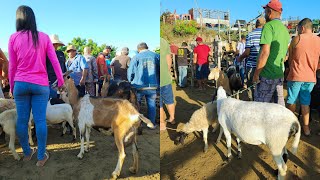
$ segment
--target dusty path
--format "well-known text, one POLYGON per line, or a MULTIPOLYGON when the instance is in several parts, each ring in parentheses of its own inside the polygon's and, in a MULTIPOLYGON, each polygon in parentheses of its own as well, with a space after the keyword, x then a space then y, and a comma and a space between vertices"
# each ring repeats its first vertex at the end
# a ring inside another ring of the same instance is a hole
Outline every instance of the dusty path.
MULTIPOLYGON (((45 167, 41 168, 36 167, 36 155, 31 162, 16 162, 7 147, 0 148, 0 179, 71 179, 90 180, 109 179, 111 174, 116 166, 118 156, 118 152, 112 136, 107 136, 94 130, 92 130, 90 141, 90 146, 91 148, 89 153, 85 153, 84 157, 81 161, 76 157, 79 152, 80 144, 78 138, 75 142, 71 142, 72 138, 72 135, 66 135, 60 138, 61 130, 50 127, 48 129, 48 150, 50 154, 50 158, 45 167)), ((140 167, 139 172, 135 175, 130 174, 129 170, 128 170, 132 163, 131 147, 126 148, 126 158, 119 179, 160 179, 159 140, 159 130, 149 130, 145 129, 142 136, 138 136, 138 145, 140 156, 140 167)), ((20 156, 22 155, 20 146, 16 143, 17 150, 20 156)))
MULTIPOLYGON (((276 166, 268 149, 265 145, 256 146, 243 144, 242 149, 243 155, 242 159, 233 158, 228 164, 225 160, 227 151, 225 137, 222 138, 222 142, 216 145, 214 142, 217 138, 217 133, 209 132, 208 138, 209 148, 207 153, 203 153, 203 147, 202 134, 198 133, 190 134, 185 140, 185 145, 180 145, 176 146, 173 141, 177 135, 173 130, 168 130, 160 133, 160 143, 161 179, 251 179, 275 179, 273 173, 276 166)), ((287 174, 288 179, 320 179, 320 136, 313 135, 311 138, 302 137, 300 142, 297 157, 289 153, 288 169, 287 174)), ((176 122, 187 122, 194 111, 201 107, 205 103, 211 101, 213 89, 209 88, 205 91, 193 90, 190 88, 176 90, 176 87, 173 87, 175 96, 176 108, 176 122)), ((319 122, 313 121, 311 125, 313 133, 320 129, 319 122)), ((234 137, 232 142, 233 156, 236 157, 236 142, 234 137)), ((291 150, 292 138, 287 146, 291 150)), ((314 112, 312 117, 319 119, 314 112)))

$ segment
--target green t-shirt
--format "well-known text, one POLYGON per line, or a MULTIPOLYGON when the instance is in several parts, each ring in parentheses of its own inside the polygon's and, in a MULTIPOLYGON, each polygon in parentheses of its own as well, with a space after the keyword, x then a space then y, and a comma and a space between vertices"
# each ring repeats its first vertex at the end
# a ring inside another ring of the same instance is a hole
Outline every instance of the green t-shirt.
POLYGON ((286 54, 288 50, 288 46, 290 41, 290 36, 287 29, 282 23, 280 20, 276 19, 265 24, 263 28, 261 37, 260 44, 266 44, 270 45, 270 53, 265 66, 260 74, 261 76, 266 78, 269 79, 275 79, 284 77, 284 72, 283 74, 284 66, 284 62, 286 54))
POLYGON ((162 87, 171 84, 172 82, 171 76, 169 71, 167 62, 166 57, 171 51, 170 52, 170 47, 168 43, 165 39, 161 38, 160 39, 160 87, 162 87))

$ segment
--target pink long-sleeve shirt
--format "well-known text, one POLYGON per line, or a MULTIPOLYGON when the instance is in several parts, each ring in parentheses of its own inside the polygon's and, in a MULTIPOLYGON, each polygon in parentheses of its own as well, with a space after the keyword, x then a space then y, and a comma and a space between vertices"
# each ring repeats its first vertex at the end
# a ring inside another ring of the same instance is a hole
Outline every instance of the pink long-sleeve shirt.
POLYGON ((45 86, 49 86, 48 77, 46 67, 46 56, 48 56, 51 62, 58 80, 58 87, 62 86, 64 82, 61 68, 55 52, 55 50, 48 35, 42 32, 38 32, 38 45, 36 49, 33 44, 31 32, 23 32, 19 31, 11 35, 9 41, 8 45, 9 57, 9 80, 12 94, 14 87, 14 81, 19 81, 31 83, 40 85, 45 86))

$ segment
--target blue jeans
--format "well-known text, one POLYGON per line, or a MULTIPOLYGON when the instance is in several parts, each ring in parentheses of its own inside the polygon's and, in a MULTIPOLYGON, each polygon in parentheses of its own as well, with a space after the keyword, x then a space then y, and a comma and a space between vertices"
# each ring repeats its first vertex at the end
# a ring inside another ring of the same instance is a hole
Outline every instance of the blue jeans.
POLYGON ((180 66, 178 67, 179 73, 179 86, 181 87, 185 87, 187 84, 187 67, 189 66, 180 66))
POLYGON ((137 99, 140 105, 141 105, 141 100, 144 95, 147 103, 148 111, 148 117, 152 122, 155 126, 156 122, 155 123, 156 115, 156 99, 157 95, 156 90, 138 90, 137 93, 137 99))
POLYGON ((36 133, 38 145, 38 160, 44 160, 44 155, 46 151, 47 132, 46 115, 46 111, 49 94, 49 90, 48 86, 43 86, 25 82, 16 81, 15 83, 14 92, 13 92, 15 100, 18 119, 17 117, 16 132, 20 143, 23 150, 24 155, 26 156, 30 155, 31 151, 28 140, 28 123, 30 116, 30 110, 32 109, 35 124, 36 128, 36 133))
POLYGON ((240 71, 240 75, 242 83, 242 85, 244 85, 245 73, 245 69, 246 68, 242 67, 238 70, 240 71))
POLYGON ((49 90, 50 94, 49 92, 49 98, 58 98, 58 96, 57 91, 52 88, 51 85, 53 84, 49 84, 49 90))

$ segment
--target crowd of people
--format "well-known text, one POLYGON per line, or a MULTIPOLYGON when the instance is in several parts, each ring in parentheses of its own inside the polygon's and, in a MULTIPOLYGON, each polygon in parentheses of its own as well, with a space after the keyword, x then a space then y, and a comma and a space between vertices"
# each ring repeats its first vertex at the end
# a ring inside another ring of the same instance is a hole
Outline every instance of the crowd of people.
MULTIPOLYGON (((123 47, 116 57, 111 56, 112 48, 108 45, 97 57, 91 56, 91 50, 88 46, 83 49, 83 54, 78 53, 78 49, 73 45, 68 45, 66 50, 68 57, 66 60, 63 52, 57 49, 64 44, 57 35, 50 36, 37 30, 36 19, 33 10, 27 6, 20 6, 16 12, 16 32, 11 35, 8 44, 8 51, 9 57, 8 59, 0 49, 0 77, 1 83, 0 94, 0 98, 5 98, 2 89, 10 89, 10 92, 15 101, 18 118, 16 128, 16 132, 24 154, 24 161, 29 161, 37 151, 38 157, 37 166, 43 166, 49 157, 46 148, 47 136, 46 109, 49 98, 55 98, 59 97, 59 91, 65 89, 63 73, 70 71, 69 75, 73 80, 79 92, 79 96, 83 96, 86 94, 93 96, 101 96, 101 90, 103 81, 107 80, 111 83, 119 83, 125 81, 130 83, 132 88, 136 93, 138 102, 141 103, 143 96, 146 100, 148 109, 148 118, 156 125, 156 100, 160 83, 160 55, 147 49, 148 45, 144 42, 138 44, 137 49, 138 53, 132 58, 129 57, 129 48, 123 47), (38 149, 31 149, 28 142, 28 125, 31 109, 33 114, 38 145, 38 149), (57 84, 58 89, 51 86, 57 84)), ((4 143, 4 134, 2 132, 0 142, 4 143)))
MULTIPOLYGON (((241 40, 236 47, 234 66, 236 66, 242 80, 243 88, 248 87, 248 95, 250 100, 261 102, 274 102, 286 106, 295 113, 297 101, 301 104, 302 121, 303 123, 302 128, 305 136, 310 136, 310 129, 309 125, 311 93, 316 82, 316 72, 320 67, 320 39, 317 35, 313 34, 313 24, 311 19, 305 18, 300 21, 297 26, 297 35, 290 36, 288 29, 280 20, 283 11, 281 2, 276 0, 271 0, 264 8, 265 17, 258 18, 256 22, 256 28, 246 36, 241 36, 241 40), (286 104, 284 99, 283 88, 285 79, 287 83, 288 96, 286 104)), ((209 64, 208 57, 212 55, 212 51, 208 46, 203 43, 202 38, 198 37, 196 39, 197 46, 193 50, 193 65, 199 89, 201 90, 205 89, 206 82, 209 72, 209 64)), ((180 48, 172 48, 172 53, 176 55, 179 73, 179 86, 182 88, 186 86, 186 80, 187 74, 186 70, 187 60, 191 52, 187 49, 185 41, 180 48)))

